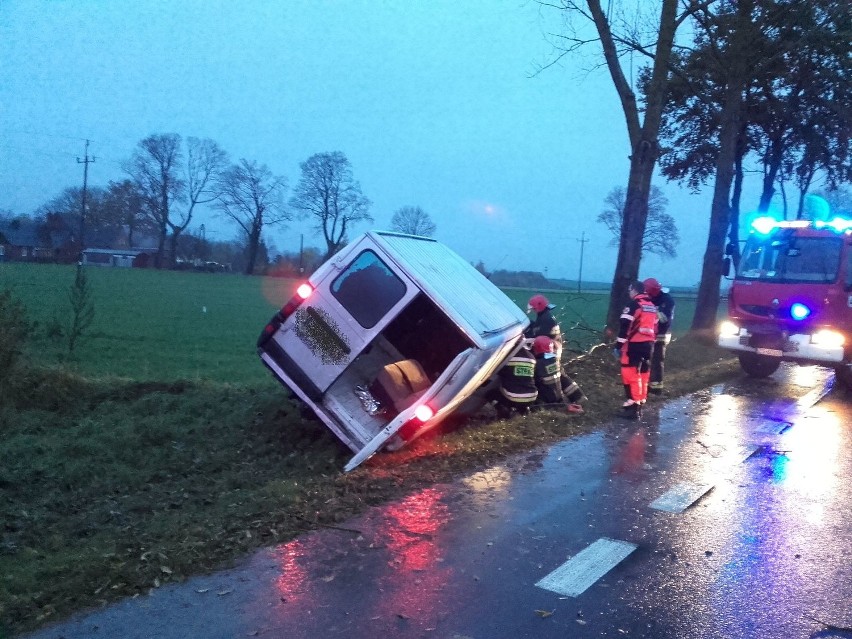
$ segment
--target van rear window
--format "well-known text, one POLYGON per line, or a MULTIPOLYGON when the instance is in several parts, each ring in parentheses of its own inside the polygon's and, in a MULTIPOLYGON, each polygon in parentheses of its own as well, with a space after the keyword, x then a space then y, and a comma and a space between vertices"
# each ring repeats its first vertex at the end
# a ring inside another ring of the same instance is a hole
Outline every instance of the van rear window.
POLYGON ((406 287, 404 283, 372 250, 364 250, 331 284, 331 293, 363 328, 372 328, 405 295, 406 287))

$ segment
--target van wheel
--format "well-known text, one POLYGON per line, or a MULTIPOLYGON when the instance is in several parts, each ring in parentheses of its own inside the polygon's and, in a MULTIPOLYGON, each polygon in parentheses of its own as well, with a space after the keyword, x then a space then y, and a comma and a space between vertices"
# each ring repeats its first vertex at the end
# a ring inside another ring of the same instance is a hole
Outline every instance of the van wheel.
POLYGON ((780 367, 781 360, 778 358, 763 356, 752 353, 740 353, 738 357, 741 368, 748 376, 756 378, 763 378, 767 377, 776 371, 780 367))
POLYGON ((836 375, 836 383, 848 391, 852 391, 852 365, 847 365, 845 366, 839 366, 835 369, 836 375))

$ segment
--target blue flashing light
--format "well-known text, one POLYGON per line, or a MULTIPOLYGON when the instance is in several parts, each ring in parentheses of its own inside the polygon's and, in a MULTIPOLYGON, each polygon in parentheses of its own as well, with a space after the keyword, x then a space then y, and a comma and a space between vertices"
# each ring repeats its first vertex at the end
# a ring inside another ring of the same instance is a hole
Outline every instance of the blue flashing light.
POLYGON ((751 225, 754 230, 759 233, 765 235, 770 233, 774 230, 778 223, 777 219, 767 216, 759 217, 752 221, 751 225))
POLYGON ((852 229, 852 221, 844 217, 835 217, 826 222, 820 220, 814 223, 814 226, 819 229, 827 226, 829 228, 839 233, 843 233, 851 229, 852 229))
POLYGON ((800 321, 806 319, 811 313, 811 309, 804 304, 796 302, 792 305, 790 310, 791 316, 794 320, 800 321))

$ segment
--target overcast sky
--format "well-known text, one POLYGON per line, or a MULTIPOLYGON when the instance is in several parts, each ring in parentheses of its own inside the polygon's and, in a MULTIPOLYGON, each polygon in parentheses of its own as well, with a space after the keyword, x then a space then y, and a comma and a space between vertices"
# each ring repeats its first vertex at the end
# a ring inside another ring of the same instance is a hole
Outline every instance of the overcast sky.
MULTIPOLYGON (((576 279, 580 268, 580 239, 584 237, 583 280, 611 281, 616 255, 607 230, 595 220, 610 189, 626 184, 629 151, 623 115, 606 69, 591 70, 598 50, 535 74, 554 54, 545 34, 560 30, 559 19, 528 0, 253 0, 233 1, 0 0, 0 209, 27 214, 69 186, 82 186, 84 141, 90 139, 89 184, 102 186, 125 177, 120 167, 143 137, 164 133, 213 138, 236 160, 243 158, 263 163, 294 186, 300 177, 299 163, 315 153, 340 150, 349 158, 364 193, 372 202, 373 223, 354 230, 387 229, 393 212, 403 206, 421 206, 438 226, 436 236, 472 262, 483 260, 487 268, 544 271, 548 276, 576 279)), ((678 260, 645 259, 640 273, 673 285, 692 285, 699 281, 709 216, 710 190, 693 196, 680 186, 657 181, 667 195, 682 238, 678 260)), ((305 224, 272 231, 269 239, 278 249, 297 251, 302 232, 306 245, 325 246, 305 224)), ((237 231, 205 211, 189 227, 206 226, 208 239, 233 239, 237 231)))

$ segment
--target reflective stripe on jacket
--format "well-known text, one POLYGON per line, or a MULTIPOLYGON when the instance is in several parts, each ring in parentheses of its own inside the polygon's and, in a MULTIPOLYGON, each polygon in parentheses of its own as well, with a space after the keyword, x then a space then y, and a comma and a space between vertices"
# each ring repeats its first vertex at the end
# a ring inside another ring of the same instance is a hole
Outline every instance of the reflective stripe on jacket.
POLYGON ((538 393, 534 378, 536 361, 534 356, 527 348, 521 348, 517 353, 508 359, 499 372, 501 394, 512 402, 525 403, 531 403, 537 399, 538 393))
POLYGON ((617 340, 619 343, 630 342, 654 342, 656 337, 658 320, 657 309, 646 294, 637 294, 624 309, 620 318, 620 328, 617 340))

